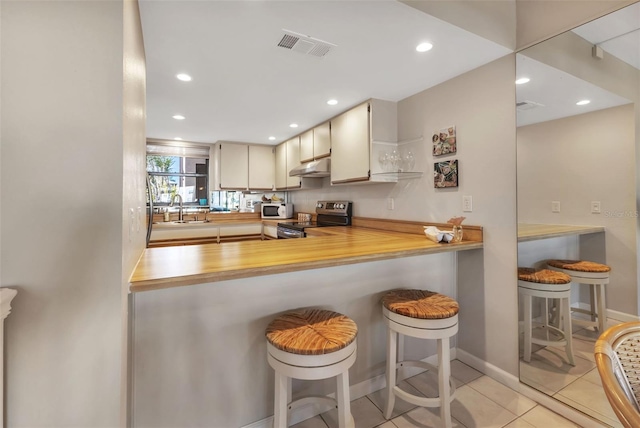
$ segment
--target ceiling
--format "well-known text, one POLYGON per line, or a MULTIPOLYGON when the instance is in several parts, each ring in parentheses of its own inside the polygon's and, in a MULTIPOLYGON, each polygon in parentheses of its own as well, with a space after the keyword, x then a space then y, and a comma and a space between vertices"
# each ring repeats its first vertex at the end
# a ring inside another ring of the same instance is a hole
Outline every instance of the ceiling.
POLYGON ((394 0, 361 1, 164 1, 141 0, 140 5, 147 69, 147 137, 152 138, 210 143, 221 140, 267 144, 277 144, 369 98, 398 101, 510 53, 509 49, 475 35, 394 0), (323 58, 277 47, 284 33, 284 29, 334 44, 323 58), (433 49, 424 53, 415 52, 416 45, 424 40, 433 43, 433 49), (175 79, 178 73, 188 73, 193 79, 190 83, 175 79), (339 104, 331 106, 325 102, 333 97, 339 104), (186 116, 185 120, 172 119, 175 114, 186 116), (295 129, 288 127, 293 121, 300 126, 295 129))
MULTIPOLYGON (((518 53, 517 58, 517 77, 526 76, 532 80, 528 83, 517 86, 517 103, 531 101, 536 104, 528 104, 517 108, 517 125, 522 126, 561 118, 631 103, 630 100, 612 93, 563 71, 556 69, 518 53), (590 99, 590 104, 577 106, 576 101, 590 99)), ((640 70, 640 3, 636 3, 583 25, 571 31, 591 43, 601 47, 607 55, 612 55, 640 70)))

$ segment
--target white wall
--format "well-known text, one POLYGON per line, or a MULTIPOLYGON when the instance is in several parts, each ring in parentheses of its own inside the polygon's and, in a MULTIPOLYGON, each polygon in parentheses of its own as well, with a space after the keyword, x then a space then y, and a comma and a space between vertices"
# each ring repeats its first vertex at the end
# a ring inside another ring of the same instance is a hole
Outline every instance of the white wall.
POLYGON ((123 166, 122 227, 122 267, 121 288, 121 347, 120 426, 125 427, 131 418, 132 345, 132 323, 130 319, 132 308, 128 291, 129 285, 129 278, 146 244, 146 65, 138 0, 125 0, 123 4, 123 141, 122 162, 123 166), (129 226, 129 213, 134 208, 135 220, 131 234, 129 226))
MULTIPOLYGON (((144 228, 123 242, 123 202, 137 208, 144 199, 137 149, 143 134, 144 103, 140 103, 140 80, 133 71, 123 88, 123 64, 141 53, 134 48, 123 57, 123 15, 133 11, 117 1, 19 2, 0 2, 1 16, 2 95, 1 234, 2 285, 19 289, 12 314, 6 321, 6 425, 14 427, 58 426, 73 427, 112 427, 120 424, 122 308, 121 291, 131 263, 144 242, 144 228), (135 97, 137 106, 123 113, 123 98, 135 97)), ((127 18, 129 32, 135 27, 135 16, 127 18)))
POLYGON ((517 376, 516 206, 515 129, 515 89, 513 83, 515 72, 515 55, 510 55, 403 100, 398 103, 398 139, 403 142, 423 135, 423 141, 411 145, 416 155, 416 168, 424 171, 423 178, 392 184, 326 187, 315 191, 291 192, 296 210, 312 212, 315 201, 325 199, 345 199, 354 201, 354 216, 444 222, 454 216, 466 215, 465 223, 484 226, 484 255, 461 253, 458 258, 464 270, 459 275, 459 299, 461 306, 461 328, 458 336, 460 348, 517 376), (459 159, 459 185, 457 189, 433 189, 433 163, 442 159, 459 159), (434 158, 431 154, 431 134, 450 125, 457 125, 458 151, 457 155, 434 158), (462 213, 462 195, 471 195, 473 199, 473 213, 462 213), (395 211, 387 210, 387 197, 395 198, 395 211), (472 272, 465 271, 463 266, 469 266, 472 272), (484 267, 484 279, 480 272, 484 267))
MULTIPOLYGON (((607 289, 607 308, 631 314, 637 314, 636 253, 635 158, 635 113, 633 104, 627 105, 518 128, 518 218, 521 223, 597 225, 605 226, 606 260, 600 260, 612 266, 611 279, 612 286, 607 289), (591 201, 601 201, 602 214, 591 214, 591 201), (561 201, 561 213, 551 213, 551 201, 561 201)), ((546 254, 538 254, 541 259, 547 258, 546 254)))

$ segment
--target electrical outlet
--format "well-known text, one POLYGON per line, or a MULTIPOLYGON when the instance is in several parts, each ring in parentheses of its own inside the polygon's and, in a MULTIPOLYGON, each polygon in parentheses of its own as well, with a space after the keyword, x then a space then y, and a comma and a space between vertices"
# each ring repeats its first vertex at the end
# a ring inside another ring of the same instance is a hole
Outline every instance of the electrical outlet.
POLYGON ((601 212, 601 202, 599 201, 591 201, 591 213, 594 214, 600 214, 601 212))
POLYGON ((472 196, 463 196, 463 212, 472 212, 472 196))
POLYGON ((388 198, 387 201, 387 206, 388 210, 394 210, 395 207, 394 198, 388 198))
POLYGON ((560 213, 561 211, 560 201, 552 201, 551 206, 552 204, 552 212, 555 213, 560 213))

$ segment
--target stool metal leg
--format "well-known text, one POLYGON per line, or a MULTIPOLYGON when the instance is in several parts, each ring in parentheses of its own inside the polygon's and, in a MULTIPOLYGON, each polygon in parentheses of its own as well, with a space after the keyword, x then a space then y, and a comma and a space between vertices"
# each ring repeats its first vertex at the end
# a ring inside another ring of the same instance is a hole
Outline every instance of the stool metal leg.
POLYGON ((598 318, 598 323, 599 333, 603 333, 606 329, 606 322, 607 318, 606 311, 605 290, 605 286, 602 284, 595 285, 596 289, 597 310, 598 318))
POLYGON ((339 428, 354 428, 354 422, 350 410, 349 376, 347 371, 336 376, 337 382, 337 389, 336 393, 338 412, 338 424, 339 428))
POLYGON ((523 295, 524 325, 524 353, 523 358, 525 362, 531 362, 531 350, 532 328, 532 296, 526 294, 523 295))
POLYGON ((562 304, 565 306, 563 311, 566 315, 563 317, 563 330, 566 342, 566 346, 565 347, 569 362, 573 366, 575 366, 572 343, 572 326, 570 314, 570 298, 562 298, 562 304))
POLYGON ((288 397, 290 394, 291 379, 281 374, 276 371, 275 376, 275 396, 274 411, 273 428, 284 428, 288 427, 288 403, 289 405, 288 397))
POLYGON ((397 333, 390 328, 388 328, 387 364, 386 373, 387 402, 384 415, 387 420, 390 419, 395 403, 395 396, 393 389, 396 384, 396 372, 397 340, 397 333))
POLYGON ((594 288, 599 286, 597 285, 591 284, 589 285, 590 299, 590 311, 591 321, 594 322, 596 321, 596 316, 598 316, 598 320, 599 322, 599 318, 598 314, 599 314, 597 303, 596 300, 596 294, 594 288))
POLYGON ((452 428, 452 422, 450 404, 451 393, 449 380, 450 378, 450 357, 449 338, 447 337, 437 340, 439 366, 438 369, 438 384, 440 403, 440 414, 442 422, 446 428, 452 428))

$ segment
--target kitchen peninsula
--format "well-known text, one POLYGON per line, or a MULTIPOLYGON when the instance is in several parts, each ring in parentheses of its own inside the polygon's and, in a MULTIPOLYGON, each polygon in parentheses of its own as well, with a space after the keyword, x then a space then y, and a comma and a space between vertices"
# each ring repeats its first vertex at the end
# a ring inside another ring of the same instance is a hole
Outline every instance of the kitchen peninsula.
MULTIPOLYGON (((146 249, 130 281, 133 305, 132 312, 135 426, 268 426, 273 410, 273 370, 267 365, 264 332, 267 325, 276 315, 295 308, 313 307, 329 309, 349 315, 358 325, 358 357, 350 372, 352 400, 383 387, 386 338, 379 299, 385 292, 396 287, 425 288, 457 297, 459 271, 472 274, 473 288, 482 290, 483 229, 476 226, 465 226, 463 242, 438 245, 425 237, 422 223, 353 217, 352 225, 310 229, 306 238, 235 242, 146 249), (461 251, 469 256, 457 259, 461 251)), ((318 381, 303 391, 294 383, 293 394, 327 395, 333 390, 332 382, 318 381)), ((406 353, 425 358, 435 353, 434 349, 407 342, 406 353)), ((311 408, 300 412, 305 418, 323 409, 311 408)), ((434 224, 442 231, 448 225, 434 224)), ((461 307, 461 311, 470 311, 474 308, 461 307)))
MULTIPOLYGON (((438 244, 427 239, 420 231, 421 225, 416 223, 355 218, 353 228, 331 227, 313 230, 308 239, 236 242, 223 245, 210 244, 146 249, 131 278, 130 291, 135 292, 202 283, 289 272, 411 256, 482 248, 482 228, 475 226, 465 226, 466 239, 459 243, 438 244), (366 224, 370 227, 359 227, 358 224, 366 224)), ((437 224, 442 230, 451 225, 437 224)))

